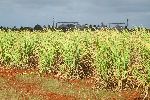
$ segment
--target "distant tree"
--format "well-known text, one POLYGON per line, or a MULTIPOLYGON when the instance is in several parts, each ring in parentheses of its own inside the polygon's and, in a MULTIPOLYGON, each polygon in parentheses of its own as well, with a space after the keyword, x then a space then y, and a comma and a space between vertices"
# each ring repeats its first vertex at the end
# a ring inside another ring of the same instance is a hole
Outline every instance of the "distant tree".
POLYGON ((37 25, 34 26, 34 30, 43 30, 42 26, 37 24, 37 25))
POLYGON ((92 26, 95 28, 98 26, 94 25, 92 26))
POLYGON ((48 25, 48 29, 51 29, 51 27, 52 26, 48 25))
POLYGON ((45 24, 43 27, 44 32, 45 31, 48 29, 45 24))
POLYGON ((2 30, 3 28, 1 25, 0 29, 2 30))
POLYGON ((92 29, 92 25, 89 25, 89 28, 92 29))
POLYGON ((18 30, 16 26, 15 26, 11 29, 13 31, 17 31, 18 30))

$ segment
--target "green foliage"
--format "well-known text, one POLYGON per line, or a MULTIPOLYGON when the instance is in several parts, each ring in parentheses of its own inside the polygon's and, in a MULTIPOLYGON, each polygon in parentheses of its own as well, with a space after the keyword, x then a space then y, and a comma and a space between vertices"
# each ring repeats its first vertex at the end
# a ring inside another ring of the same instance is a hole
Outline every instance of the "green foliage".
POLYGON ((132 32, 124 31, 120 32, 116 30, 98 30, 93 32, 88 30, 89 31, 81 31, 77 30, 66 32, 67 33, 57 31, 51 32, 53 31, 39 32, 11 32, 12 31, 6 32, 0 31, 0 61, 6 65, 10 66, 15 65, 21 67, 20 65, 26 65, 30 56, 34 54, 38 54, 39 58, 39 68, 41 72, 53 69, 54 56, 56 53, 56 51, 60 53, 64 62, 62 66, 69 66, 69 70, 74 69, 78 66, 78 61, 86 54, 90 53, 94 59, 93 65, 96 66, 96 69, 99 73, 103 81, 107 81, 114 76, 117 81, 128 78, 131 75, 135 76, 139 80, 143 80, 143 82, 149 83, 150 81, 150 38, 149 40, 150 34, 144 29, 140 30, 136 29, 132 32), (139 70, 139 66, 140 67, 144 68, 143 71, 139 70))

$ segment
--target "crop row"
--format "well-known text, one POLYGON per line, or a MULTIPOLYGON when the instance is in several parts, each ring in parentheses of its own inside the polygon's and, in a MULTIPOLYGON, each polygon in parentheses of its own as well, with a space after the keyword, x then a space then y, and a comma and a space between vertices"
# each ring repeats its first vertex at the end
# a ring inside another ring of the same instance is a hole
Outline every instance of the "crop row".
POLYGON ((89 31, 81 31, 75 30, 71 32, 65 32, 67 33, 57 31, 53 32, 52 31, 40 32, 30 32, 26 31, 18 32, 8 32, 0 31, 0 62, 1 66, 5 67, 26 68, 39 68, 41 72, 50 72, 57 73, 57 71, 61 71, 62 73, 66 73, 71 76, 75 75, 80 77, 81 79, 94 76, 98 76, 99 80, 99 87, 103 86, 105 88, 114 89, 134 88, 138 89, 141 88, 148 89, 150 80, 150 34, 143 29, 131 32, 126 31, 120 32, 116 30, 107 30, 93 31, 95 32, 89 31))

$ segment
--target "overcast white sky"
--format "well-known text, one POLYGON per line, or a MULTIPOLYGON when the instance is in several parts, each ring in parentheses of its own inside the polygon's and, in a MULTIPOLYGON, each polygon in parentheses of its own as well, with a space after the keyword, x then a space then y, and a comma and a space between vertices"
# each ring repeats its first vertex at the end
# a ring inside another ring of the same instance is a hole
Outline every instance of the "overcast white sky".
POLYGON ((140 26, 142 25, 146 27, 150 27, 150 0, 0 0, 0 26, 18 26, 16 27, 25 26, 33 26, 36 24, 45 25, 52 24, 53 16, 55 19, 55 21, 78 21, 82 24, 99 24, 103 21, 106 25, 107 24, 111 22, 125 22, 128 17, 129 21, 129 25, 131 26, 136 25, 136 26, 140 26))

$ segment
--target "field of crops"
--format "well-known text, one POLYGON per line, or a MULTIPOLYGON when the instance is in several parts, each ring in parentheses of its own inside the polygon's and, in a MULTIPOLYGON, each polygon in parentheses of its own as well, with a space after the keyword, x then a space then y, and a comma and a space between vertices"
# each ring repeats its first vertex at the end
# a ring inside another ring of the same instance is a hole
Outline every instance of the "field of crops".
POLYGON ((95 86, 91 88, 104 89, 118 91, 128 89, 132 89, 140 91, 144 94, 145 98, 149 96, 150 80, 150 34, 144 29, 132 31, 125 31, 120 32, 116 30, 111 30, 103 29, 105 30, 89 31, 79 31, 77 30, 65 32, 55 31, 37 32, 39 31, 31 32, 26 31, 18 32, 14 32, 10 31, 8 32, 0 31, 0 66, 4 68, 27 69, 39 69, 39 74, 46 73, 52 73, 58 75, 60 72, 64 79, 74 79, 72 78, 81 79, 93 78, 97 81, 94 82, 95 86))

